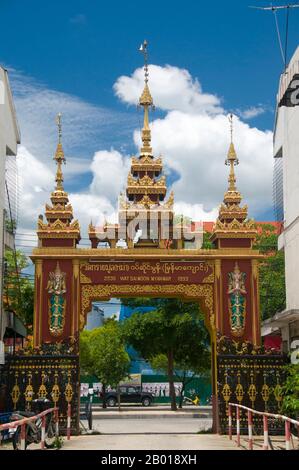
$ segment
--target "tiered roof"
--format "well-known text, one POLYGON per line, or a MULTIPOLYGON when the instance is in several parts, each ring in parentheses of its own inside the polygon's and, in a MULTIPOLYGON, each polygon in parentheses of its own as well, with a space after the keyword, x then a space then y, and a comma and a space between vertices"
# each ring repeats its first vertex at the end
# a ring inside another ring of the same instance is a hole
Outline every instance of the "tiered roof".
POLYGON ((247 218, 248 214, 248 209, 247 205, 241 206, 242 196, 238 190, 236 184, 235 166, 239 164, 233 141, 232 132, 232 124, 233 116, 230 114, 231 130, 231 141, 227 157, 225 164, 230 167, 230 171, 228 179, 228 189, 225 193, 223 202, 219 209, 219 214, 213 229, 211 240, 217 243, 219 247, 225 247, 225 242, 219 242, 220 239, 233 239, 235 244, 237 239, 242 240, 247 239, 248 242, 246 246, 250 247, 257 234, 256 226, 254 221, 247 218))
MULTIPOLYGON (((153 106, 153 100, 148 83, 147 43, 146 40, 141 48, 144 53, 145 63, 144 67, 145 77, 144 88, 139 100, 139 105, 143 107, 144 114, 143 127, 141 133, 142 144, 139 156, 133 156, 131 160, 131 166, 127 181, 127 185, 125 195, 121 194, 119 201, 119 224, 115 225, 105 223, 104 227, 99 231, 91 224, 89 230, 89 236, 92 242, 92 246, 97 246, 99 239, 108 242, 111 246, 115 246, 115 242, 119 239, 125 237, 127 244, 131 247, 133 243, 136 233, 132 233, 130 237, 127 232, 127 225, 137 216, 150 224, 150 218, 155 218, 159 220, 168 218, 170 229, 168 233, 167 239, 172 238, 173 234, 173 210, 174 196, 172 192, 166 202, 165 199, 167 192, 166 178, 162 175, 163 171, 163 167, 162 156, 154 157, 151 145, 151 131, 149 123, 149 111, 153 106), (115 239, 111 241, 111 233, 115 232, 115 239)), ((148 240, 144 242, 139 241, 135 246, 165 246, 166 241, 159 226, 159 234, 156 240, 148 240)))
POLYGON ((69 202, 68 193, 64 191, 63 183, 64 179, 62 169, 62 164, 65 163, 65 158, 61 140, 61 114, 57 115, 58 135, 58 143, 54 158, 57 164, 56 179, 56 188, 51 194, 51 201, 52 205, 46 204, 45 216, 47 221, 44 223, 43 216, 39 216, 37 233, 41 246, 57 246, 57 239, 59 239, 59 246, 76 246, 80 239, 80 228, 78 220, 73 220, 73 208, 69 202))

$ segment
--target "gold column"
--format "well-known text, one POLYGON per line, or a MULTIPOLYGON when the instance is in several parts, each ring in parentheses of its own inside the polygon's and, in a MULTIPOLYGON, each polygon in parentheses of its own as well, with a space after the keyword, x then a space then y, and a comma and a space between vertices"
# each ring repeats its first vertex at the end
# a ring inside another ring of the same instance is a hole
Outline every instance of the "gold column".
POLYGON ((34 348, 40 345, 42 329, 42 301, 43 297, 42 286, 42 261, 43 260, 39 259, 35 261, 35 282, 34 305, 34 332, 33 336, 34 348))
POLYGON ((215 263, 215 282, 214 286, 215 298, 215 307, 216 327, 216 331, 220 330, 222 334, 223 327, 222 308, 222 293, 221 264, 221 260, 216 258, 215 263), (219 286, 219 294, 218 291, 218 284, 219 286))
POLYGON ((252 308, 252 337, 254 345, 260 345, 260 335, 257 333, 260 332, 260 323, 259 300, 259 261, 256 259, 252 259, 251 264, 252 271, 251 276, 251 286, 252 294, 251 292, 252 308))
POLYGON ((79 259, 73 259, 72 261, 73 265, 72 288, 72 303, 73 303, 71 323, 71 336, 75 337, 76 334, 79 330, 79 297, 80 285, 79 272, 80 270, 79 259))

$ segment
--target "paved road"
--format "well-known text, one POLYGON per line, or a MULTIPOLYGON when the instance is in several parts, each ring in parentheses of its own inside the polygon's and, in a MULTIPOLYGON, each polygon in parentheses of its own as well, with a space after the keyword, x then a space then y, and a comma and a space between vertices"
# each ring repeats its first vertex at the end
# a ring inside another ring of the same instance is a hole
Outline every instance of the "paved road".
MULTIPOLYGON (((184 433, 193 434, 199 431, 207 431, 212 428, 212 419, 186 418, 166 418, 160 419, 156 417, 151 419, 104 419, 102 418, 93 420, 93 429, 104 434, 121 434, 125 435, 134 434, 171 434, 184 433)), ((82 422, 87 425, 86 421, 82 422)))
MULTIPOLYGON (((210 435, 198 435, 197 431, 210 430, 212 423, 211 419, 190 417, 188 418, 170 418, 164 417, 160 419, 154 414, 152 418, 142 419, 133 419, 129 418, 125 419, 113 419, 98 417, 93 422, 93 429, 101 433, 101 435, 87 435, 80 437, 74 437, 69 441, 65 441, 63 448, 65 450, 78 449, 86 450, 90 449, 107 450, 121 449, 132 450, 158 450, 217 449, 235 449, 236 447, 226 438, 210 435)), ((84 425, 88 424, 83 420, 84 425)))
POLYGON ((64 440, 63 450, 153 450, 238 450, 235 444, 226 437, 214 435, 180 434, 146 435, 120 435, 112 434, 110 435, 99 435, 74 437, 69 441, 64 440))

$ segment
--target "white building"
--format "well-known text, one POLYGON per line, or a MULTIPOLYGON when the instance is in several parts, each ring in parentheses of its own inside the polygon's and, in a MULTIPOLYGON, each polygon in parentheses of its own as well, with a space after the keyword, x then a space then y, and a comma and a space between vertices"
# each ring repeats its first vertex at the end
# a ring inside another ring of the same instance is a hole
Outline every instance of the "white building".
POLYGON ((10 230, 6 230, 7 226, 4 219, 5 208, 6 188, 5 183, 6 175, 7 159, 11 156, 15 156, 17 152, 17 146, 20 142, 20 135, 14 106, 8 78, 7 70, 0 66, 0 258, 1 262, 0 267, 0 348, 0 355, 2 350, 2 343, 1 341, 3 336, 4 322, 2 304, 3 263, 3 257, 5 246, 12 247, 13 243, 13 239, 11 235, 10 230))
POLYGON ((85 329, 86 330, 90 331, 96 328, 103 326, 104 322, 104 310, 102 309, 98 306, 94 304, 92 306, 92 310, 87 315, 87 320, 86 324, 85 329))
POLYGON ((279 249, 283 249, 285 254, 286 284, 286 310, 275 314, 273 318, 266 320, 263 324, 262 335, 266 335, 279 331, 282 337, 284 351, 289 351, 294 340, 299 340, 299 98, 299 92, 294 93, 295 87, 299 90, 299 46, 290 62, 286 72, 281 76, 277 101, 276 119, 274 133, 274 197, 277 220, 283 222, 284 229, 279 238, 279 249))

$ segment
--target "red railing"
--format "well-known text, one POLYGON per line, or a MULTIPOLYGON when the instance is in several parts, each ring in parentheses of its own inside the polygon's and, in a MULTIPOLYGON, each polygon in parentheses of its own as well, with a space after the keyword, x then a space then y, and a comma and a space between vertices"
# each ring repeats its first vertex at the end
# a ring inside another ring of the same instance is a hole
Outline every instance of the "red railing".
POLYGON ((239 448, 241 444, 240 425, 240 410, 242 409, 247 411, 248 437, 248 449, 253 451, 253 414, 263 416, 263 433, 264 439, 263 446, 263 450, 269 450, 269 441, 268 418, 273 418, 279 420, 285 421, 285 450, 290 450, 291 432, 291 424, 294 424, 299 432, 299 422, 293 419, 283 415, 264 412, 258 411, 239 404, 229 403, 228 406, 228 431, 229 439, 232 440, 232 408, 235 407, 236 409, 236 443, 239 448))
POLYGON ((0 433, 5 430, 21 426, 21 450, 26 450, 26 427, 27 423, 35 421, 40 418, 42 419, 41 436, 41 449, 45 449, 45 436, 46 420, 46 416, 50 413, 54 412, 55 426, 55 434, 58 438, 59 432, 58 408, 54 407, 46 410, 36 415, 28 417, 25 417, 22 419, 3 424, 0 425, 0 433))

